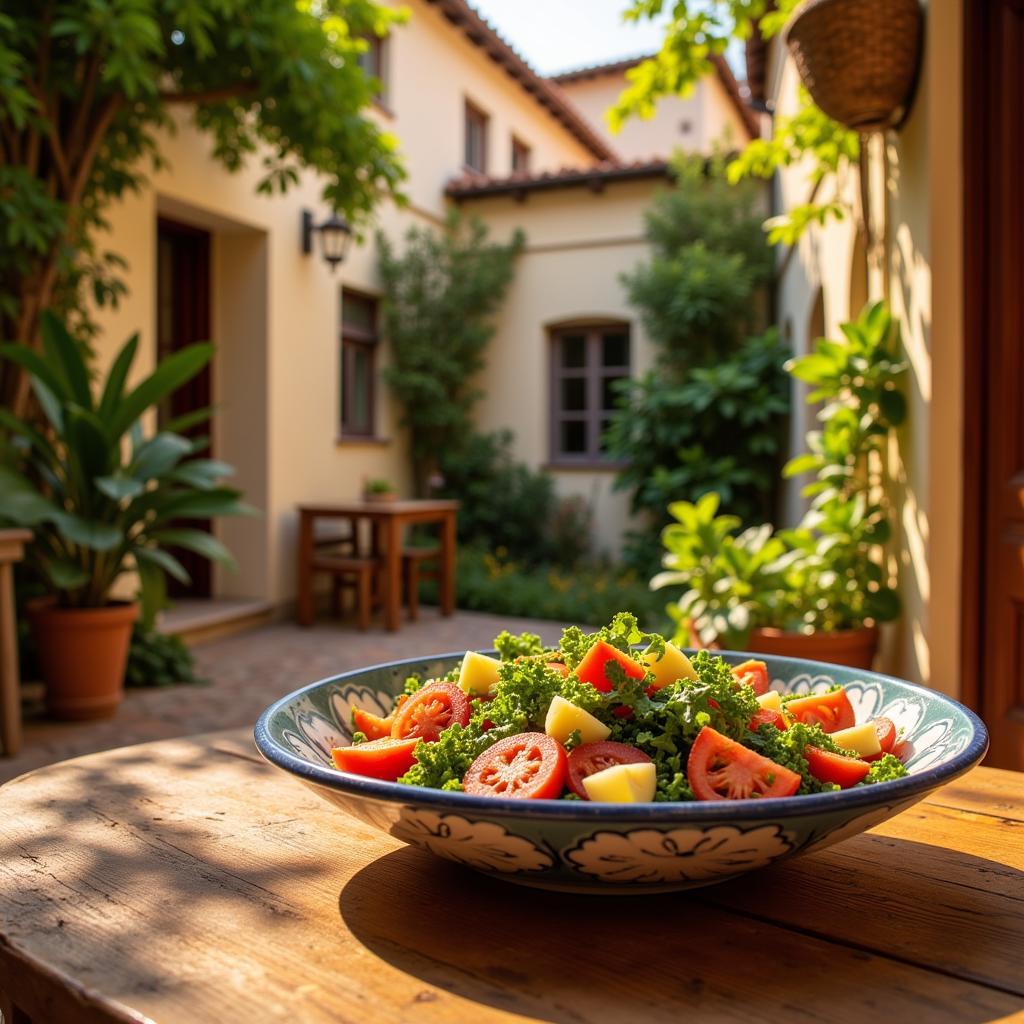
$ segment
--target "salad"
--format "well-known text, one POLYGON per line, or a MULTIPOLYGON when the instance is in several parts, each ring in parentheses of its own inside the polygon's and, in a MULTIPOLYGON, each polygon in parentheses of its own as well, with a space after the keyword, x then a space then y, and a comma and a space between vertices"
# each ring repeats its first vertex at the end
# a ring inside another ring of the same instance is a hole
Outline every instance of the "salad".
POLYGON ((876 784, 908 774, 899 757, 902 744, 893 723, 887 717, 856 724, 853 708, 841 685, 818 695, 782 695, 770 689, 766 663, 753 659, 735 667, 705 650, 691 658, 660 635, 641 632, 633 615, 620 612, 608 626, 589 635, 574 626, 565 630, 557 648, 544 647, 537 635, 503 633, 494 640, 499 658, 468 651, 460 664, 438 680, 410 677, 387 718, 356 707, 352 709, 353 744, 333 749, 334 764, 342 771, 410 785, 517 799, 572 799, 624 803, 659 801, 730 800, 783 797, 876 784))

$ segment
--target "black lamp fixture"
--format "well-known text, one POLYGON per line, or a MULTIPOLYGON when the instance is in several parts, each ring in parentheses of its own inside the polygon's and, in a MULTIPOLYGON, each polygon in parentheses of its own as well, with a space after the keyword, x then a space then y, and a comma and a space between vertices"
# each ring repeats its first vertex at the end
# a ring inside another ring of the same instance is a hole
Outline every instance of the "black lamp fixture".
POLYGON ((313 233, 319 234, 321 241, 321 254, 333 272, 338 265, 344 261, 352 238, 352 229, 348 223, 334 212, 323 223, 316 225, 311 211, 303 209, 301 222, 302 226, 302 252, 308 255, 313 251, 313 233))

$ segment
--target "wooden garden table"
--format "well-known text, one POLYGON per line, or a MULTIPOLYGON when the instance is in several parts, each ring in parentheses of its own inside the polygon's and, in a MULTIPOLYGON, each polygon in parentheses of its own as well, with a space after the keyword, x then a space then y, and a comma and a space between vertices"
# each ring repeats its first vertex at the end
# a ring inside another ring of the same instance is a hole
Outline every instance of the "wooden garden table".
POLYGON ((331 504, 299 505, 299 518, 297 619, 301 625, 311 625, 314 617, 314 598, 312 565, 315 554, 315 525, 318 520, 339 519, 355 522, 370 521, 383 542, 384 617, 386 628, 392 631, 398 630, 401 622, 402 530, 406 525, 440 523, 439 576, 439 604, 442 615, 453 615, 455 606, 456 517, 459 506, 458 500, 433 500, 359 501, 331 504))
POLYGON ((35 771, 0 788, 0 987, 16 1007, 15 1024, 68 1024, 149 1020, 172 1024, 458 1022, 528 1021, 625 1024, 641 1021, 989 1022, 1024 1012, 1024 775, 980 768, 865 835, 730 883, 688 893, 630 898, 550 894, 492 880, 410 848, 348 817, 260 759, 244 731, 138 745, 76 759, 35 771))

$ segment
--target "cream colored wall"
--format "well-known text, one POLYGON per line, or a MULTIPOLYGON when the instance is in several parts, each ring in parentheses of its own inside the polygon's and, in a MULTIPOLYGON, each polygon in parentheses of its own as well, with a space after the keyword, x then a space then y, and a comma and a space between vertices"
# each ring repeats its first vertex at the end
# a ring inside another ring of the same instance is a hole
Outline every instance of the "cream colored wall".
MULTIPOLYGON (((893 547, 904 605, 902 620, 885 631, 883 661, 886 668, 954 695, 959 693, 962 521, 962 306, 961 21, 959 4, 933 2, 929 6, 925 50, 917 95, 907 123, 889 137, 890 180, 884 182, 880 142, 871 149, 872 186, 876 196, 890 195, 889 299, 900 326, 907 360, 908 422, 891 454, 892 494, 898 521, 893 547)), ((810 231, 786 267, 779 293, 779 322, 805 323, 816 286, 821 282, 826 300, 826 325, 830 332, 850 312, 851 275, 856 236, 851 226, 810 231)), ((795 71, 776 62, 775 103, 784 112, 795 102, 795 71)), ((787 202, 806 201, 806 182, 797 168, 785 173, 779 187, 787 202)), ((872 281, 872 298, 883 297, 884 280, 872 281)), ((855 181, 844 189, 845 198, 856 203, 855 181)))
POLYGON ((541 170, 592 164, 597 159, 498 65, 450 24, 437 9, 421 0, 391 4, 409 9, 409 23, 395 28, 389 41, 389 63, 388 102, 395 115, 382 121, 401 141, 401 152, 412 174, 407 189, 411 202, 436 214, 443 214, 443 188, 448 179, 462 172, 464 147, 464 105, 467 98, 489 116, 488 139, 488 173, 499 177, 511 173, 511 138, 513 134, 531 147, 532 169, 541 170))
POLYGON ((686 97, 664 97, 658 102, 655 114, 651 119, 630 118, 616 135, 609 131, 605 114, 628 84, 624 72, 566 83, 559 86, 577 108, 583 112, 624 159, 628 161, 668 157, 677 147, 689 152, 709 153, 718 142, 735 145, 747 139, 746 130, 717 77, 710 75, 696 85, 693 93, 686 97))
MULTIPOLYGON (((642 214, 659 186, 655 181, 610 185, 598 195, 583 187, 531 194, 524 204, 505 197, 475 201, 465 206, 488 221, 496 238, 507 238, 519 226, 527 233, 527 246, 517 265, 515 279, 497 321, 497 332, 487 352, 487 363, 478 384, 487 396, 478 408, 477 421, 481 430, 511 429, 515 433, 514 455, 535 468, 549 465, 549 325, 575 319, 616 319, 631 324, 631 357, 634 376, 646 371, 653 362, 652 346, 634 309, 628 305, 620 276, 648 257, 649 251, 642 233, 642 214)), ((628 495, 613 491, 614 471, 551 468, 558 494, 586 499, 593 515, 593 542, 596 552, 616 554, 629 521, 628 495)))

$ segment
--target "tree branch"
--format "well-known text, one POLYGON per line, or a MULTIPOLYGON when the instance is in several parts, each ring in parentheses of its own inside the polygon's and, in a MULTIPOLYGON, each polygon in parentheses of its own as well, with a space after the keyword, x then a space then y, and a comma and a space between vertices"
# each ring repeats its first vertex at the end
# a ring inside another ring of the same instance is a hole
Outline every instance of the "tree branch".
POLYGON ((164 102, 172 104, 195 104, 220 102, 256 92, 258 88, 257 82, 241 82, 228 86, 190 92, 160 92, 160 99, 164 102))

